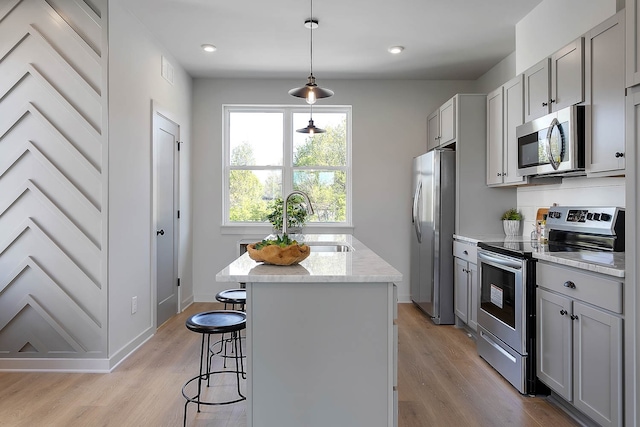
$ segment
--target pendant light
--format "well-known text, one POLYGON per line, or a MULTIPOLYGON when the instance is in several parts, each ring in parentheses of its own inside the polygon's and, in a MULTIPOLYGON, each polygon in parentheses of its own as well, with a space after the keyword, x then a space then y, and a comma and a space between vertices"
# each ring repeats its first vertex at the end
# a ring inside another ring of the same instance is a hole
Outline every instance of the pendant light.
POLYGON ((313 0, 311 0, 311 13, 310 18, 305 21, 305 27, 310 28, 310 73, 307 84, 302 87, 291 89, 288 93, 294 97, 305 98, 306 102, 311 105, 315 103, 317 99, 330 97, 334 95, 333 91, 329 89, 324 89, 318 86, 315 82, 315 78, 313 74, 313 29, 318 27, 318 21, 313 18, 313 0))
POLYGON ((327 130, 315 127, 312 117, 312 113, 313 107, 311 104, 310 118, 308 126, 304 128, 298 129, 295 132, 308 134, 312 136, 317 133, 325 133, 326 131, 327 130))

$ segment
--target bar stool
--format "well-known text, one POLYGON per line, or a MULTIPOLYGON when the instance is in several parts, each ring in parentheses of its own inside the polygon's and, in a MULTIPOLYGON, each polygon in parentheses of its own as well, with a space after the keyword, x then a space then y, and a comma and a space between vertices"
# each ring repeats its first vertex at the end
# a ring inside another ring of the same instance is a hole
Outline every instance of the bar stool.
POLYGON ((183 425, 186 426, 188 403, 197 403, 198 412, 200 412, 200 405, 225 405, 239 402, 246 399, 240 389, 240 376, 244 373, 240 364, 242 353, 242 346, 239 336, 239 332, 246 327, 246 314, 240 311, 230 310, 214 310, 193 315, 186 322, 186 327, 191 331, 202 334, 200 357, 200 365, 199 374, 187 381, 182 388, 182 394, 186 400, 185 404, 183 425), (206 380, 208 388, 210 384, 210 377, 214 374, 235 374, 236 378, 238 398, 236 399, 217 402, 202 400, 202 383, 206 380), (211 334, 226 334, 231 333, 231 340, 234 344, 235 360, 235 370, 222 370, 212 371, 212 359, 209 355, 210 339, 211 334), (186 389, 188 385, 197 380, 197 394, 193 396, 188 395, 186 389))
MULTIPOLYGON (((244 311, 246 303, 246 289, 229 289, 219 292, 216 296, 216 300, 219 302, 224 303, 224 309, 244 311)), ((231 341, 229 338, 225 339, 225 334, 222 334, 221 339, 212 344, 210 348, 211 353, 210 357, 220 354, 224 359, 224 366, 226 369, 226 358, 236 357, 232 355, 229 355, 227 351, 227 346, 231 341), (220 349, 215 349, 219 343, 220 349)), ((245 377, 243 373, 243 378, 245 377)))

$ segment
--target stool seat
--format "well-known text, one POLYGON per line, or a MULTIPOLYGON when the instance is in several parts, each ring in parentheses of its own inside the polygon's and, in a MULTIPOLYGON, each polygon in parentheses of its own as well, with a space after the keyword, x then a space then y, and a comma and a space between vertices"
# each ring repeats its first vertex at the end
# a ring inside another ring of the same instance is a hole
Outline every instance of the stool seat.
POLYGON ((216 296, 216 300, 223 303, 228 304, 245 304, 246 300, 246 289, 230 289, 219 292, 216 296))
POLYGON ((231 310, 213 310, 215 311, 204 312, 193 315, 186 322, 186 327, 190 330, 198 333, 211 334, 218 334, 238 331, 246 328, 246 315, 244 312, 231 310))

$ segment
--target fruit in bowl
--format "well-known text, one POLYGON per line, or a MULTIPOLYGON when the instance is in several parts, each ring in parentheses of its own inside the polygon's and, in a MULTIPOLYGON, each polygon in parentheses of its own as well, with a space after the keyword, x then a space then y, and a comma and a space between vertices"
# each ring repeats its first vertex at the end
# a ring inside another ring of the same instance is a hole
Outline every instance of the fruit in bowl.
POLYGON ((296 264, 307 258, 310 253, 310 247, 304 243, 300 244, 295 240, 291 239, 285 233, 283 236, 279 236, 275 239, 265 239, 259 242, 247 245, 247 250, 250 258, 258 262, 262 262, 266 264, 283 265, 291 265, 296 264))

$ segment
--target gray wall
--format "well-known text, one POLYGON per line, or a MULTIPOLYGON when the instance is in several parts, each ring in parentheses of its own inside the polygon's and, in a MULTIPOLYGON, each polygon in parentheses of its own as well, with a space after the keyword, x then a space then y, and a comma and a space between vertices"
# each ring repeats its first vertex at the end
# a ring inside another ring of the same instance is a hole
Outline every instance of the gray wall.
POLYGON ((152 269, 152 246, 155 241, 155 225, 151 223, 152 216, 151 181, 152 177, 151 122, 151 101, 155 100, 167 116, 180 125, 180 135, 184 143, 181 153, 180 178, 181 232, 179 268, 186 295, 191 295, 190 227, 191 205, 190 179, 191 133, 191 90, 192 80, 169 55, 168 58, 175 66, 175 81, 172 85, 161 77, 161 56, 168 53, 153 41, 135 18, 134 19, 118 1, 111 1, 109 13, 109 115, 109 163, 110 167, 109 194, 109 295, 108 299, 109 321, 109 355, 112 366, 155 332, 155 286, 152 269), (131 296, 138 296, 138 312, 131 315, 131 296))
MULTIPOLYGON (((367 81, 319 80, 320 85, 333 89, 337 95, 321 103, 336 105, 353 105, 352 125, 353 185, 353 211, 354 235, 402 273, 405 279, 399 288, 399 300, 409 301, 409 256, 411 201, 411 158, 426 151, 426 116, 456 93, 471 91, 472 82, 462 81, 367 81)), ((244 234, 231 234, 222 228, 222 104, 280 104, 303 105, 302 101, 287 94, 288 90, 299 85, 304 77, 299 80, 228 80, 196 79, 193 88, 194 139, 193 162, 193 261, 194 297, 196 301, 213 301, 216 293, 235 284, 216 283, 214 275, 237 256, 237 244, 244 234)))

